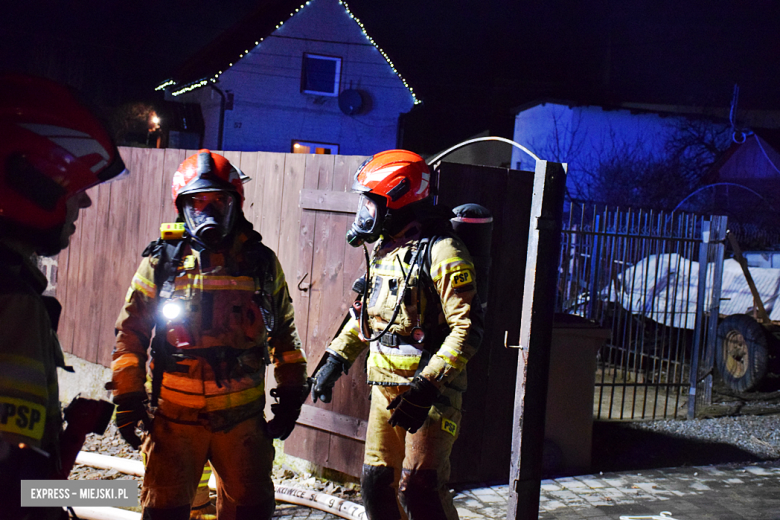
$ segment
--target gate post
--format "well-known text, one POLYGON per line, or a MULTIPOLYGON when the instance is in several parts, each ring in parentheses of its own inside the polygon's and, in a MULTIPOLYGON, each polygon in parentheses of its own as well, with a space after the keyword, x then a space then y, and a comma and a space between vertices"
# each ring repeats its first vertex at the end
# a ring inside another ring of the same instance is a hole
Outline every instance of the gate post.
POLYGON ((708 221, 702 220, 702 239, 699 252, 699 269, 697 295, 697 305, 694 340, 689 377, 690 386, 688 400, 687 420, 695 419, 696 411, 697 391, 699 374, 702 370, 708 374, 704 380, 704 391, 705 401, 709 404, 711 397, 712 371, 717 329, 725 247, 724 243, 727 226, 727 217, 721 216, 714 216, 708 221), (710 303, 706 309, 708 316, 705 320, 705 309, 707 298, 707 281, 710 261, 714 264, 710 303))
POLYGON ((507 520, 536 520, 538 516, 542 465, 542 452, 544 436, 549 364, 562 231, 562 212, 567 168, 562 164, 539 160, 536 164, 534 182, 521 319, 520 346, 516 384, 507 520))

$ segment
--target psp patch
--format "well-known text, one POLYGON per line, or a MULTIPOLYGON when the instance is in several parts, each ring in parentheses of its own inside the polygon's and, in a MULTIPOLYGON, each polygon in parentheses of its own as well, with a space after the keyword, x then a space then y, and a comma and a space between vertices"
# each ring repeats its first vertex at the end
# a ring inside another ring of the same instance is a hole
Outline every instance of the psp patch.
POLYGON ((441 426, 442 430, 452 435, 452 436, 456 436, 457 432, 457 425, 456 423, 445 418, 442 418, 442 424, 441 426))
POLYGON ((453 288, 457 288, 465 285, 473 283, 473 277, 470 270, 463 270, 452 274, 451 281, 453 288))
POLYGON ((23 435, 40 441, 43 436, 46 417, 46 411, 45 407, 25 400, 7 397, 2 397, 0 400, 0 432, 6 432, 23 435))

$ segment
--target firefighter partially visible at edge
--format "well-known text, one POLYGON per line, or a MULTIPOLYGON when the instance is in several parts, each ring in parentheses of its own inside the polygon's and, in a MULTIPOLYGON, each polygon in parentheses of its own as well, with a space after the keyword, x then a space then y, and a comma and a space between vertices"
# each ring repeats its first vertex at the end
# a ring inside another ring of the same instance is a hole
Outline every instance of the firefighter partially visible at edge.
POLYGON ((62 432, 63 420, 60 408, 57 368, 65 368, 64 357, 56 333, 61 307, 55 297, 43 296, 48 280, 37 268, 32 256, 54 256, 69 245, 80 210, 92 205, 86 190, 100 183, 122 177, 127 171, 116 147, 103 126, 66 87, 41 78, 9 74, 0 78, 0 248, 0 516, 13 520, 28 518, 38 520, 69 518, 62 508, 20 507, 21 480, 66 479, 73 460, 66 461, 67 455, 80 448, 85 432, 75 436, 76 422, 70 415, 67 430, 62 432))

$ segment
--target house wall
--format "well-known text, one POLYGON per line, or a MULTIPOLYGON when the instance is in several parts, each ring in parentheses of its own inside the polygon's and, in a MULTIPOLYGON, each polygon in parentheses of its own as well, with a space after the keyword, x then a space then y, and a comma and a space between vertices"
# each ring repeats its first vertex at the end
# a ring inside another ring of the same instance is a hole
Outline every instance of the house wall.
MULTIPOLYGON (((339 144, 339 154, 368 155, 397 146, 398 115, 409 111, 413 105, 412 96, 377 48, 372 45, 356 23, 336 0, 313 0, 220 76, 217 86, 223 91, 232 91, 234 95, 234 108, 225 112, 223 143, 222 149, 238 151, 260 150, 290 153, 293 140, 339 144), (363 112, 348 117, 339 110, 337 97, 317 96, 301 93, 301 71, 304 52, 342 57, 340 90, 359 89, 365 96, 363 112)), ((206 126, 203 147, 216 149, 221 96, 209 86, 178 96, 177 101, 200 102, 206 126)))
MULTIPOLYGON (((571 196, 578 198, 577 186, 582 181, 583 171, 599 163, 599 157, 624 147, 628 147, 650 153, 662 153, 667 138, 673 129, 674 118, 650 114, 637 114, 627 110, 608 110, 595 106, 582 106, 572 107, 555 103, 543 103, 518 113, 515 118, 514 140, 526 147, 542 159, 568 163, 567 187, 571 196)), ((534 159, 516 148, 512 150, 512 168, 520 170, 534 170, 534 159)))

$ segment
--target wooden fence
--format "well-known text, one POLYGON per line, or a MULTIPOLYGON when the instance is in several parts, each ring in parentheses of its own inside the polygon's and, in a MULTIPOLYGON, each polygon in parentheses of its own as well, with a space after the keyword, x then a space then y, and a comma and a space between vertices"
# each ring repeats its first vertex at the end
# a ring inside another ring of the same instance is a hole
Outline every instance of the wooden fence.
MULTIPOLYGON (((92 206, 82 211, 70 247, 58 256, 57 295, 65 309, 60 327, 60 337, 64 350, 88 361, 109 367, 114 340, 114 325, 142 252, 148 243, 158 237, 160 223, 174 221, 176 214, 171 198, 170 184, 173 173, 181 162, 197 150, 121 148, 120 152, 131 172, 129 178, 93 188, 89 193, 93 201, 92 206)), ((314 220, 302 216, 299 194, 304 187, 310 190, 342 191, 349 201, 352 173, 365 157, 267 153, 263 152, 224 152, 225 156, 253 179, 246 186, 244 209, 247 218, 263 236, 264 243, 277 252, 292 293, 301 339, 307 338, 309 306, 312 295, 321 293, 320 288, 312 284, 312 265, 315 249, 344 251, 344 236, 335 236, 333 227, 314 230, 314 220), (308 272, 307 277, 300 286, 303 290, 297 289, 298 283, 308 272)), ((331 282, 341 273, 342 263, 329 266, 317 265, 331 282)), ((321 329, 329 324, 312 323, 312 334, 318 338, 324 337, 321 329)), ((360 251, 349 251, 358 265, 361 259, 360 251)), ((317 316, 321 315, 321 302, 316 300, 317 316)))
MULTIPOLYGON (((296 322, 312 372, 353 298, 351 283, 365 271, 362 249, 349 247, 344 239, 357 207, 357 195, 350 192, 354 172, 365 157, 247 152, 225 152, 226 157, 254 180, 245 185, 244 213, 262 235, 264 243, 276 251, 285 272, 295 308, 296 322)), ((453 482, 501 480, 508 474, 517 350, 503 348, 506 335, 514 342, 518 332, 533 173, 443 164, 439 182, 440 202, 453 206, 472 201, 490 208, 496 219, 493 236, 490 301, 485 340, 479 354, 469 363, 469 388, 464 403, 464 420, 453 458, 453 482)), ((170 181, 178 165, 197 150, 120 148, 120 153, 131 171, 130 178, 91 189, 93 205, 82 212, 70 247, 59 256, 59 274, 55 292, 65 308, 59 331, 64 350, 91 362, 109 366, 114 342, 114 325, 144 247, 159 236, 159 224, 176 218, 170 195, 170 181)), ((369 403, 363 357, 337 382, 332 403, 304 404, 297 429, 285 443, 285 452, 351 475, 360 475, 369 403)))

